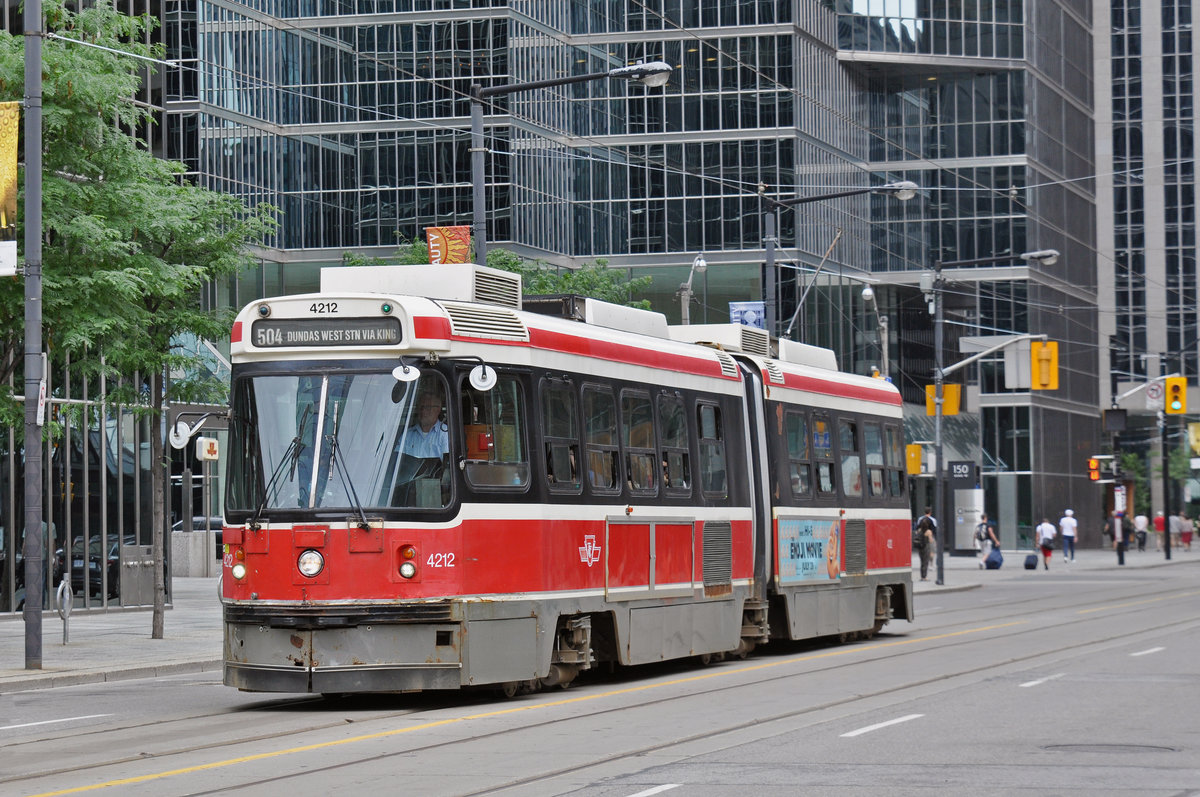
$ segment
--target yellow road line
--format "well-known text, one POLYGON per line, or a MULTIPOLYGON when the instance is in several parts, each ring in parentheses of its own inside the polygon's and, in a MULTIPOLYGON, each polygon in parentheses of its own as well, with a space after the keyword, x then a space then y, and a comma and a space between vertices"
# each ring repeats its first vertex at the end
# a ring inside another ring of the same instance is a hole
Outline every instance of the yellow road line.
POLYGON ((864 646, 838 648, 820 653, 742 666, 735 669, 710 671, 697 675, 553 701, 518 706, 455 718, 434 721, 412 726, 230 759, 160 772, 32 795, 29 797, 52 797, 140 783, 277 757, 320 750, 353 743, 376 740, 471 720, 494 718, 526 711, 556 707, 597 700, 722 677, 856 653, 951 638, 1024 624, 1025 620, 969 629, 933 636, 874 643, 864 646))

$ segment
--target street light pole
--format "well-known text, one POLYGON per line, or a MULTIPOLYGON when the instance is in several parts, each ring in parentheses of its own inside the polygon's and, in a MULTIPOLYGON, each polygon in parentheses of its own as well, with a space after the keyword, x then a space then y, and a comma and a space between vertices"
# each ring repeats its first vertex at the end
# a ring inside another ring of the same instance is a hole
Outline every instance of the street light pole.
MULTIPOLYGON (((1009 262, 1015 260, 1035 261, 1047 266, 1054 265, 1060 256, 1058 250, 1049 249, 1026 252, 1014 257, 1010 255, 970 260, 946 262, 935 261, 932 274, 926 273, 921 275, 920 286, 930 304, 930 311, 934 316, 934 377, 935 457, 934 490, 935 516, 938 520, 938 538, 936 583, 940 585, 944 584, 944 550, 947 539, 948 514, 945 510, 942 419, 943 419, 944 379, 946 371, 943 359, 944 324, 943 301, 944 278, 943 267, 979 266, 1009 262)), ((964 362, 952 366, 950 370, 955 370, 975 358, 968 358, 964 362)))
POLYGON ((862 289, 862 296, 865 302, 870 305, 876 314, 877 322, 877 329, 880 339, 881 361, 879 372, 883 378, 888 379, 890 375, 889 370, 889 341, 888 320, 887 316, 881 313, 873 288, 869 284, 862 289))
POLYGON ((944 508, 944 486, 943 437, 942 432, 944 369, 943 352, 944 330, 942 265, 938 260, 934 265, 933 293, 934 301, 934 381, 935 385, 934 400, 935 424, 935 510, 938 521, 938 538, 936 568, 936 584, 944 585, 944 552, 947 536, 946 530, 948 518, 944 508))
POLYGON ((24 13, 25 41, 25 189, 24 216, 25 264, 24 417, 24 500, 25 534, 23 549, 26 591, 23 614, 25 626, 25 669, 40 669, 42 665, 42 601, 45 576, 43 538, 43 446, 38 408, 42 401, 43 370, 42 349, 42 108, 43 95, 42 74, 42 0, 26 0, 24 13))
POLYGON ((775 208, 792 206, 840 198, 873 193, 891 195, 902 201, 906 201, 916 196, 919 186, 912 181, 901 181, 878 186, 829 193, 808 197, 797 197, 782 199, 766 196, 766 184, 759 184, 759 197, 769 204, 770 208, 762 212, 763 218, 765 261, 764 314, 767 332, 776 337, 775 320, 778 314, 776 283, 776 231, 775 208))
POLYGON ((609 78, 620 78, 639 82, 651 88, 664 86, 669 79, 672 67, 663 61, 642 62, 605 71, 523 83, 505 84, 485 87, 474 83, 469 90, 471 129, 472 219, 476 262, 486 266, 487 247, 486 228, 484 154, 489 151, 485 143, 483 128, 483 105, 486 98, 530 90, 548 88, 609 78))
POLYGON ((687 282, 681 285, 678 293, 681 303, 681 321, 683 325, 690 325, 690 302, 694 294, 692 287, 694 275, 698 273, 705 273, 707 266, 703 253, 699 253, 694 260, 688 276, 687 282))

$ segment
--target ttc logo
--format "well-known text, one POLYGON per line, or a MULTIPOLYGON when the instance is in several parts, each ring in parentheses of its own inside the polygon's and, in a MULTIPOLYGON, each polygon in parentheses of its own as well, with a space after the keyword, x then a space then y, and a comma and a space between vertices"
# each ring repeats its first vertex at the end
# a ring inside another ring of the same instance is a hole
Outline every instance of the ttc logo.
POLYGON ((586 535, 584 545, 578 548, 580 554, 581 562, 586 563, 590 567, 599 561, 601 553, 601 546, 597 545, 594 535, 586 535))

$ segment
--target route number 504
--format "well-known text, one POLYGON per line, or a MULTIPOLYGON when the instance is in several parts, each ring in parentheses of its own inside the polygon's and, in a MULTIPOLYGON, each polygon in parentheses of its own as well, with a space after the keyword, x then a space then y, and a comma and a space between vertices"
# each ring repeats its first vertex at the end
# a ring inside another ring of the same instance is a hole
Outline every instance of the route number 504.
POLYGON ((427 560, 427 566, 434 568, 450 568, 454 567, 455 553, 432 553, 427 560))

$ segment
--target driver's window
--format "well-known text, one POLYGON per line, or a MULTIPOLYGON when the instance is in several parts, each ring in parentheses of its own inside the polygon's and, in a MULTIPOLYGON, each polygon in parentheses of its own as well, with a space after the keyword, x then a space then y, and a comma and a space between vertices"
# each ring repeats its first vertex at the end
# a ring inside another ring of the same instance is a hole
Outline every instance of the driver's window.
POLYGON ((451 471, 448 466, 449 431, 446 419, 446 385, 438 375, 428 375, 413 383, 397 383, 391 399, 400 407, 400 420, 389 457, 389 480, 385 488, 387 496, 386 505, 398 507, 441 508, 449 504, 451 471))

